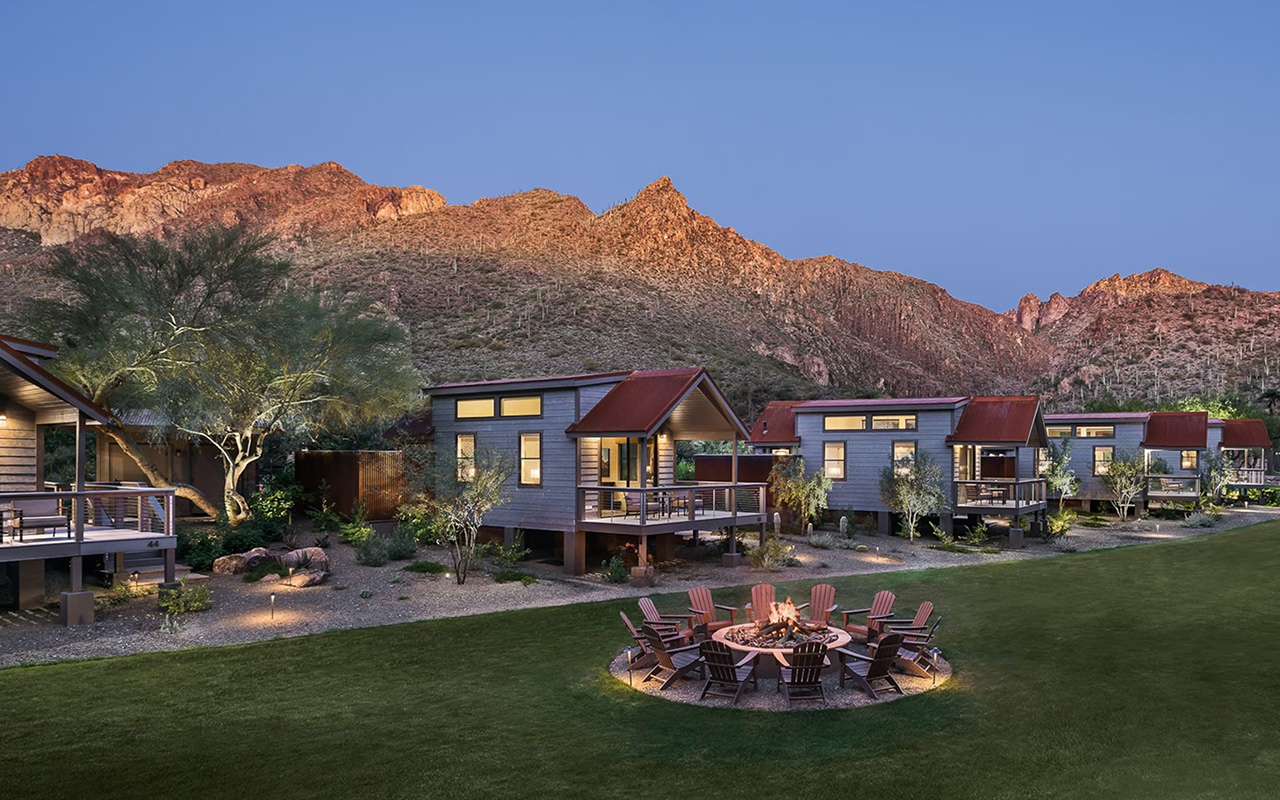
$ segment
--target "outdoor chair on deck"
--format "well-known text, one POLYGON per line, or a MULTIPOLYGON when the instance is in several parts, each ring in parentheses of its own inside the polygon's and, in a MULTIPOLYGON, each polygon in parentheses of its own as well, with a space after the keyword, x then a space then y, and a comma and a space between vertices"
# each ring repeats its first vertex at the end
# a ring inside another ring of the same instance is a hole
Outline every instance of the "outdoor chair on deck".
POLYGON ((10 501, 7 508, 0 510, 0 518, 8 517, 0 527, 0 541, 3 541, 3 532, 6 527, 11 531, 11 535, 17 535, 19 542, 24 541, 24 531, 28 529, 52 529, 55 536, 58 528, 65 528, 68 538, 72 537, 71 502, 63 506, 55 496, 47 499, 41 498, 18 499, 10 501))
POLYGON ((851 635, 864 641, 873 641, 878 637, 881 621, 891 618, 893 604, 896 598, 892 591, 884 590, 879 592, 873 597, 872 607, 842 611, 844 628, 851 635), (863 614, 867 615, 865 625, 850 623, 849 617, 863 614))
POLYGON ((689 614, 660 614, 651 598, 644 597, 637 600, 644 619, 644 624, 652 627, 668 636, 674 635, 684 638, 693 639, 696 616, 689 614), (681 629, 681 622, 685 627, 681 629))
POLYGON ((809 602, 797 606, 797 610, 809 609, 808 622, 813 623, 829 624, 831 614, 838 608, 834 602, 835 588, 829 584, 816 584, 811 589, 811 598, 809 602))
POLYGON ((722 642, 710 640, 701 643, 700 652, 707 671, 707 679, 699 699, 703 699, 708 695, 731 698, 734 705, 738 703, 741 695, 748 685, 754 690, 758 689, 756 670, 759 652, 752 652, 735 662, 735 651, 722 642), (721 687, 721 691, 713 691, 712 686, 721 687), (728 693, 725 688, 733 690, 728 693))
POLYGON ((827 644, 820 642, 805 642, 794 647, 790 657, 784 665, 780 666, 777 688, 785 697, 789 709, 793 700, 817 700, 826 705, 825 692, 821 682, 821 674, 824 667, 831 665, 827 658, 827 644))
POLYGON ((770 614, 776 599, 776 588, 770 584, 758 584, 753 586, 751 594, 753 600, 746 607, 752 621, 757 623, 768 622, 770 614))
POLYGON ((679 647, 670 647, 671 642, 647 623, 642 630, 649 643, 657 663, 641 682, 645 682, 664 672, 670 673, 659 689, 664 690, 681 678, 696 670, 705 678, 705 666, 702 656, 698 653, 699 645, 691 644, 679 647))
POLYGON ((697 629, 706 635, 720 629, 736 625, 736 615, 738 608, 731 606, 715 604, 710 591, 707 587, 696 587, 688 592, 690 605, 689 610, 696 615, 695 621, 697 629), (718 619, 718 610, 728 611, 730 615, 730 620, 718 619))
POLYGON ((842 689, 847 679, 852 681, 858 689, 866 693, 873 699, 879 699, 873 684, 877 682, 887 683, 893 690, 900 694, 904 692, 890 673, 890 669, 898 655, 903 638, 901 634, 886 634, 871 651, 872 655, 864 655, 842 648, 836 649, 841 661, 840 672, 840 685, 842 689))

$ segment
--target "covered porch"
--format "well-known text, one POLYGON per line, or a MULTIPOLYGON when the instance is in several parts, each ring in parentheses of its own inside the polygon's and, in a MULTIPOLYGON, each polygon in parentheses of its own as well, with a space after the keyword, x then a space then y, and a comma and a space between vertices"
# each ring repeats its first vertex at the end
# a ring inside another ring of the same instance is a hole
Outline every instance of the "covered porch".
POLYGON ((1242 489, 1260 488, 1277 483, 1269 477, 1267 454, 1272 449, 1272 443, 1264 421, 1259 419, 1234 419, 1224 421, 1221 455, 1229 471, 1231 488, 1242 489))

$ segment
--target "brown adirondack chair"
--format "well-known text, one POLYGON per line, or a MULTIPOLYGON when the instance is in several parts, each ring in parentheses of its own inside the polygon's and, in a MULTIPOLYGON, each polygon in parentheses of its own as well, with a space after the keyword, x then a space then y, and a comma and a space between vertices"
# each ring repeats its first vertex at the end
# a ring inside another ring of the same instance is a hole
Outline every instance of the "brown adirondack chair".
MULTIPOLYGON (((656 660, 648 641, 644 634, 637 630, 625 613, 620 611, 620 615, 631 637, 639 647, 641 651, 640 657, 633 660, 629 668, 632 671, 651 667, 656 660)), ((677 641, 680 637, 674 634, 666 637, 669 641, 677 641)))
POLYGON ((928 621, 934 610, 933 602, 925 601, 919 607, 913 619, 886 619, 881 622, 882 628, 891 632, 908 633, 914 631, 921 631, 928 627, 928 621))
POLYGON ((660 614, 651 598, 646 597, 638 599, 638 604, 642 612, 645 624, 651 626, 667 635, 674 633, 686 638, 693 638, 694 616, 690 614, 660 614), (686 627, 681 628, 682 621, 686 627))
POLYGON ((817 700, 826 705, 825 692, 821 682, 822 669, 830 663, 827 659, 827 644, 820 642, 805 642, 793 648, 790 658, 779 669, 777 689, 783 692, 789 709, 793 700, 817 700))
POLYGON ((885 682, 896 692, 903 695, 903 691, 889 672, 897 657, 903 638, 901 634, 890 633, 883 636, 870 655, 864 655, 842 648, 837 649, 840 659, 840 685, 842 689, 845 685, 846 679, 852 681, 855 687, 868 694, 874 699, 879 699, 873 684, 879 682, 885 682))
POLYGON ((696 615, 694 622, 705 634, 736 625, 736 619, 737 607, 715 604, 710 591, 707 587, 696 587, 688 592, 690 604, 689 610, 696 615), (730 615, 730 620, 718 619, 718 610, 728 611, 730 615))
POLYGON ((892 591, 883 590, 874 595, 872 607, 842 611, 844 629, 853 636, 864 641, 874 641, 879 635, 880 621, 891 618, 893 604, 896 598, 892 591), (866 614, 866 625, 850 623, 850 616, 866 614))
POLYGON ((835 588, 829 584, 816 584, 811 589, 811 597, 810 602, 797 606, 797 610, 808 608, 809 612, 808 621, 814 623, 830 624, 831 613, 835 611, 837 607, 834 601, 835 588))
POLYGON ((708 675, 699 699, 704 699, 708 695, 731 698, 732 704, 737 705, 741 695, 748 685, 755 691, 758 687, 756 670, 759 652, 752 652, 735 662, 735 652, 722 642, 711 640, 701 642, 700 651, 708 675), (713 690, 713 686, 722 687, 720 691, 713 690), (733 690, 725 692, 725 688, 733 690))
POLYGON ((651 626, 646 624, 641 629, 649 643, 657 663, 641 682, 645 682, 664 672, 670 673, 659 689, 664 690, 681 678, 696 670, 705 679, 705 663, 698 650, 700 645, 692 644, 676 647, 671 646, 672 642, 651 626))
POLYGON ((746 606, 752 622, 767 622, 776 598, 776 588, 770 584, 758 584, 752 587, 752 602, 746 606))
MULTIPOLYGON (((911 675, 927 678, 932 676, 938 667, 928 652, 942 618, 938 617, 927 632, 909 633, 896 630, 891 632, 902 636, 903 640, 900 646, 894 663, 898 668, 911 675)), ((874 655, 879 646, 875 643, 869 643, 868 648, 870 654, 874 655)))

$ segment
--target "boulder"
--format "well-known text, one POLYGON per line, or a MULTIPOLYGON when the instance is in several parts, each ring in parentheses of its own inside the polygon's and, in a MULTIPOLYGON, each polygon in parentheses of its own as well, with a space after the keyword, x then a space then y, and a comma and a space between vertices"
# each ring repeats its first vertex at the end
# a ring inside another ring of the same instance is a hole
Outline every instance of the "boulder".
POLYGON ((247 571, 255 569, 264 564, 274 560, 274 556, 272 556, 268 550, 262 547, 258 547, 244 553, 240 554, 245 560, 244 570, 247 571))
POLYGON ((217 574, 239 574, 245 571, 246 558, 241 554, 232 554, 217 558, 213 563, 212 567, 212 571, 217 574))
POLYGON ((863 544, 859 544, 854 548, 856 552, 864 552, 862 553, 868 552, 868 547, 863 544))
POLYGON ((282 579, 280 575, 274 573, 270 573, 262 577, 258 582, 261 583, 275 583, 281 581, 282 579))
POLYGON ((308 569, 296 572, 286 581, 292 586, 298 588, 319 585, 325 582, 330 574, 326 571, 317 569, 308 569))
POLYGON ((315 570, 327 572, 331 569, 328 555, 324 549, 317 547, 307 547, 288 552, 280 558, 281 565, 287 569, 308 570, 315 570))

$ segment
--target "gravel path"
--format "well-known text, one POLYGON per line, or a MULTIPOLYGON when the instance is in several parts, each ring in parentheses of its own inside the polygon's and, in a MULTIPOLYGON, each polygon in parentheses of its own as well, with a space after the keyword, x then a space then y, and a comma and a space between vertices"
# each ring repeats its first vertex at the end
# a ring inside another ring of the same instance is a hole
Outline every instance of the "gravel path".
MULTIPOLYGON (((599 575, 565 577, 555 565, 528 562, 521 567, 540 579, 530 586, 514 583, 497 584, 484 573, 474 573, 462 587, 447 577, 404 572, 402 562, 374 568, 356 565, 352 548, 336 543, 329 552, 334 571, 328 584, 299 590, 277 584, 248 584, 238 576, 210 576, 216 602, 213 610, 185 616, 181 633, 161 633, 162 618, 152 598, 142 598, 98 613, 95 624, 67 629, 57 623, 57 612, 0 612, 0 667, 265 640, 334 630, 486 613, 517 608, 556 606, 668 592, 682 592, 700 584, 714 588, 768 581, 812 580, 848 575, 1038 558, 1075 550, 1079 551, 1190 537, 1280 518, 1280 508, 1230 509, 1212 529, 1187 529, 1174 522, 1149 520, 1101 529, 1081 528, 1050 546, 1032 539, 1023 550, 986 554, 949 553, 898 538, 857 534, 855 540, 868 546, 869 552, 810 548, 799 536, 791 538, 801 565, 772 573, 746 568, 728 571, 712 560, 662 565, 657 588, 636 588, 605 583, 599 575), (276 591, 274 619, 268 597, 276 591)), ((418 557, 448 563, 447 554, 437 548, 424 548, 418 557)))

